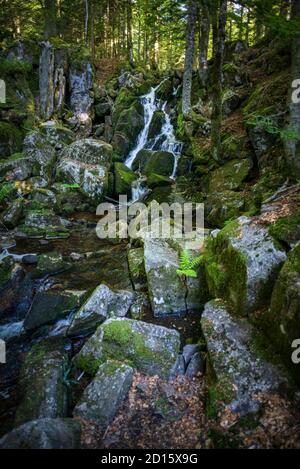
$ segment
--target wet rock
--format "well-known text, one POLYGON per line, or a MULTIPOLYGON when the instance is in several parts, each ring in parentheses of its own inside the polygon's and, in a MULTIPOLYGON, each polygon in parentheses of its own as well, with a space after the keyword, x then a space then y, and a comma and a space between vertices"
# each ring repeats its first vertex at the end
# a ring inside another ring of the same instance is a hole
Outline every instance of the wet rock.
POLYGON ((69 269, 70 265, 64 261, 62 254, 56 251, 52 251, 52 252, 45 254, 40 255, 38 260, 37 271, 38 275, 43 276, 47 274, 54 274, 62 272, 69 269))
POLYGON ((169 177, 172 175, 174 168, 174 156, 172 153, 164 151, 157 151, 152 153, 151 158, 147 162, 144 167, 143 174, 149 176, 153 173, 163 176, 169 177))
POLYGON ((286 376, 275 366, 260 357, 255 345, 255 336, 256 332, 245 319, 236 319, 231 316, 222 301, 216 300, 206 304, 202 319, 202 328, 207 344, 210 365, 216 377, 216 381, 211 383, 209 393, 210 397, 209 412, 221 416, 226 410, 232 413, 236 420, 246 415, 258 412, 261 407, 261 403, 259 399, 259 394, 274 394, 288 390, 289 386, 286 376))
POLYGON ((100 201, 107 192, 108 188, 108 179, 109 171, 112 155, 112 147, 103 141, 91 139, 79 140, 65 149, 57 169, 57 179, 63 182, 71 184, 78 184, 81 192, 90 199, 95 202, 100 201))
POLYGON ((64 417, 67 415, 67 389, 64 382, 64 373, 67 362, 65 354, 59 350, 55 350, 48 341, 34 346, 28 354, 22 367, 20 380, 22 392, 22 400, 16 412, 16 425, 20 425, 33 419, 53 418, 64 417))
POLYGON ((147 283, 144 261, 144 252, 143 248, 138 248, 134 249, 130 249, 128 252, 128 262, 131 279, 133 283, 135 290, 139 291, 140 290, 146 287, 147 283))
POLYGON ((22 256, 22 263, 28 265, 37 264, 38 262, 38 255, 36 254, 26 254, 22 256))
POLYGON ((73 415, 77 416, 89 421, 94 421, 105 430, 109 424, 110 425, 126 397, 132 384, 133 378, 133 370, 130 366, 114 361, 109 360, 100 367, 94 379, 85 390, 82 397, 74 410, 73 415))
POLYGON ((114 186, 116 196, 123 195, 127 195, 131 200, 132 192, 132 184, 137 178, 136 174, 128 168, 125 164, 121 163, 115 163, 114 166, 115 188, 114 186))
POLYGON ((206 252, 207 258, 206 275, 211 294, 216 298, 221 296, 230 302, 235 313, 240 316, 248 315, 267 303, 278 274, 281 267, 286 258, 286 253, 278 248, 264 226, 253 223, 251 219, 246 217, 240 217, 239 219, 229 224, 214 238, 209 239, 206 252))
POLYGON ((34 298, 33 302, 25 318, 24 327, 27 330, 33 330, 45 324, 52 323, 60 319, 65 317, 77 308, 79 307, 82 300, 82 292, 68 291, 61 292, 48 290, 50 291, 38 292, 34 298))
POLYGON ((113 290, 106 285, 103 284, 96 288, 90 297, 82 307, 76 314, 68 331, 68 335, 73 335, 84 334, 93 330, 103 322, 110 317, 123 317, 127 314, 134 299, 134 295, 132 292, 123 290, 113 290))
POLYGON ((0 339, 6 341, 4 342, 8 342, 18 338, 24 333, 23 322, 24 321, 20 321, 18 322, 10 323, 3 325, 0 326, 0 339))
POLYGON ((148 134, 148 138, 150 139, 154 138, 159 135, 165 122, 165 117, 163 111, 155 111, 152 118, 149 129, 148 134))
POLYGON ((46 418, 28 422, 15 429, 0 439, 0 449, 76 449, 80 447, 80 443, 81 427, 78 421, 71 419, 52 419, 46 418))
POLYGON ((54 166, 57 157, 56 152, 54 148, 49 142, 46 136, 37 130, 36 130, 28 134, 27 135, 24 140, 23 151, 25 158, 30 158, 34 162, 35 174, 36 176, 40 176, 48 181, 51 181, 54 166))
POLYGON ((139 171, 144 174, 144 170, 145 166, 150 160, 153 154, 153 151, 151 150, 143 149, 141 150, 140 150, 136 156, 136 157, 132 164, 132 169, 135 171, 139 171))
POLYGON ((23 215, 24 203, 23 199, 17 199, 12 202, 9 207, 4 213, 2 217, 2 220, 4 224, 7 228, 13 228, 17 226, 21 222, 23 215))
POLYGON ((132 366, 142 372, 151 375, 157 375, 164 378, 168 377, 171 369, 176 361, 180 347, 180 336, 178 332, 164 327, 139 321, 121 318, 109 319, 99 327, 94 335, 89 339, 81 350, 74 358, 74 362, 77 367, 91 374, 95 374, 102 363, 109 359, 116 360, 129 361, 132 366))
POLYGON ((186 370, 186 377, 191 378, 195 377, 196 376, 200 373, 204 373, 204 363, 201 354, 197 351, 191 358, 186 370))
POLYGON ((144 124, 143 109, 142 107, 137 109, 137 106, 134 104, 129 107, 123 110, 119 113, 117 121, 114 130, 114 136, 112 140, 112 143, 114 147, 121 156, 126 156, 126 152, 132 149, 136 141, 139 134, 143 128, 144 124), (120 145, 121 142, 119 137, 115 138, 116 135, 123 136, 124 140, 122 145, 120 145))

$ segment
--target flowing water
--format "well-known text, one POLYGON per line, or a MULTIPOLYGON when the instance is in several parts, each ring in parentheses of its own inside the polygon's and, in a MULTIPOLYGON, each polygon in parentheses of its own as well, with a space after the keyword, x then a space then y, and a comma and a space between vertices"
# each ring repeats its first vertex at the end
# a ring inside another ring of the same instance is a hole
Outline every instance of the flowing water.
MULTIPOLYGON (((160 84, 155 87, 152 87, 149 93, 141 97, 141 103, 144 108, 144 127, 138 137, 136 146, 130 153, 125 163, 130 170, 139 152, 144 149, 159 151, 159 150, 169 152, 174 155, 174 166, 172 174, 169 178, 175 179, 177 174, 178 162, 180 158, 183 144, 176 139, 174 127, 171 121, 171 117, 167 110, 168 105, 167 101, 163 103, 157 96, 157 91, 167 79, 164 79, 160 84), (149 139, 149 130, 155 112, 160 110, 164 113, 164 123, 160 132, 154 139, 149 139)), ((132 202, 135 202, 141 199, 148 191, 146 183, 146 178, 140 175, 138 179, 133 183, 132 190, 132 202)))

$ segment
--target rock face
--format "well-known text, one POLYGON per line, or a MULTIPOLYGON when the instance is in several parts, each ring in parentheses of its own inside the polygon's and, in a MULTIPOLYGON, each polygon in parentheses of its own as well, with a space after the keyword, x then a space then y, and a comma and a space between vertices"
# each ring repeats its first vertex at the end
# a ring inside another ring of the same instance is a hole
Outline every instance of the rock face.
POLYGON ((42 134, 38 131, 33 131, 26 136, 24 140, 23 148, 24 156, 31 159, 33 161, 36 175, 41 176, 48 181, 52 180, 51 179, 53 170, 57 155, 55 149, 49 142, 46 136, 42 134))
POLYGON ((300 338, 300 244, 298 243, 294 249, 289 253, 288 258, 281 270, 273 291, 271 302, 271 306, 269 310, 266 314, 265 322, 266 332, 281 355, 286 364, 292 371, 297 382, 300 383, 299 370, 299 366, 292 362, 291 357, 293 351, 292 344, 300 338))
POLYGON ((48 42, 44 42, 41 44, 42 48, 40 59, 39 75, 40 97, 40 114, 43 119, 49 119, 53 115, 54 109, 54 50, 52 45, 48 42))
POLYGON ((101 365, 95 377, 89 386, 85 390, 82 397, 74 410, 73 415, 77 416, 89 421, 95 421, 98 425, 104 429, 112 422, 116 414, 126 397, 132 384, 133 376, 133 370, 130 366, 113 361, 109 361, 101 365))
POLYGON ((133 292, 122 290, 114 291, 106 285, 103 284, 96 288, 94 292, 82 307, 76 314, 68 331, 69 335, 83 334, 92 331, 103 322, 110 317, 122 317, 126 316, 134 299, 134 295, 133 292))
POLYGON ((231 317, 222 301, 216 300, 206 304, 202 319, 202 328, 207 344, 210 370, 215 374, 216 380, 211 379, 209 393, 210 399, 209 412, 213 418, 221 411, 223 415, 225 410, 231 412, 236 420, 248 414, 258 412, 261 406, 259 399, 259 393, 275 393, 288 390, 288 381, 281 371, 271 364, 259 357, 255 340, 255 332, 245 319, 235 319, 231 317))
POLYGON ((92 126, 92 122, 91 118, 93 102, 94 102, 93 95, 93 69, 91 63, 88 61, 83 61, 80 63, 75 63, 71 64, 69 75, 70 101, 70 107, 74 114, 74 123, 82 127, 84 132, 88 135, 90 133, 92 126))
POLYGON ((71 184, 78 184, 82 193, 94 202, 100 201, 107 192, 108 188, 108 180, 109 168, 111 163, 112 153, 112 147, 108 144, 102 141, 93 139, 83 139, 72 144, 64 150, 57 169, 57 177, 60 181, 71 184))
POLYGON ((24 203, 22 199, 18 199, 12 202, 12 203, 4 213, 2 217, 2 220, 6 227, 11 228, 13 228, 17 226, 20 222, 23 216, 23 213, 24 203))
POLYGON ((180 336, 177 331, 139 321, 122 318, 109 319, 102 324, 75 357, 74 362, 77 367, 86 371, 91 374, 95 374, 101 364, 109 359, 125 361, 142 372, 151 375, 158 375, 162 377, 168 377, 171 369, 176 361, 180 346, 180 336))
POLYGON ((50 419, 46 418, 28 422, 12 431, 0 439, 0 449, 76 449, 80 447, 81 426, 76 420, 68 419, 50 419))
POLYGON ((21 387, 23 394, 23 399, 17 410, 16 417, 16 424, 19 425, 34 419, 65 417, 67 410, 67 404, 66 395, 67 389, 64 383, 64 368, 66 364, 66 358, 64 354, 58 350, 51 350, 49 343, 35 345, 28 354, 22 368, 21 375, 21 387))
POLYGON ((230 223, 214 237, 210 237, 206 245, 205 255, 207 283, 212 296, 216 298, 224 298, 230 302, 235 313, 240 316, 244 316, 250 314, 267 302, 271 294, 272 288, 281 267, 286 258, 285 252, 278 249, 265 227, 254 223, 249 218, 241 217, 236 221, 230 223))
POLYGON ((178 252, 174 249, 164 240, 152 239, 145 238, 144 243, 144 259, 149 293, 152 309, 155 316, 161 316, 184 313, 203 307, 203 289, 201 289, 201 278, 193 279, 188 279, 186 283, 177 273, 179 266, 179 259, 178 252))

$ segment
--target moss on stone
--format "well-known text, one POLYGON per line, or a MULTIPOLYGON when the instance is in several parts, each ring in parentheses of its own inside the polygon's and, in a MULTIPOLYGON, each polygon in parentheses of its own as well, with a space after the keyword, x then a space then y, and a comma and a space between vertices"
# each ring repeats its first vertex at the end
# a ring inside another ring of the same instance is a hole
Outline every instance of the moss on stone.
POLYGON ((270 225, 269 229, 269 233, 273 238, 279 242, 283 243, 286 245, 293 245, 297 243, 300 239, 300 211, 290 216, 279 219, 274 223, 270 225))

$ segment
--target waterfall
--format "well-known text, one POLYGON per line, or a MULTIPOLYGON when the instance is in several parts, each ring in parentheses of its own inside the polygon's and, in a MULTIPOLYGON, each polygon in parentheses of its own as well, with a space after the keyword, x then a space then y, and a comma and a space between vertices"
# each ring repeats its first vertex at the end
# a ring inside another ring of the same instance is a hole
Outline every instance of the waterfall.
MULTIPOLYGON (((172 174, 170 178, 175 180, 178 166, 178 162, 180 158, 183 144, 176 139, 174 128, 171 121, 170 115, 167 111, 167 101, 162 104, 160 100, 156 98, 156 92, 167 78, 155 87, 152 87, 149 93, 141 97, 141 103, 144 108, 144 127, 138 137, 137 143, 135 147, 130 153, 125 162, 126 166, 131 169, 134 161, 138 153, 143 149, 167 151, 174 154, 174 166, 172 174), (154 140, 148 141, 149 130, 154 113, 160 109, 164 115, 164 123, 160 133, 154 140)), ((138 201, 147 192, 147 188, 145 184, 146 178, 144 177, 141 177, 132 184, 132 202, 138 201)))

